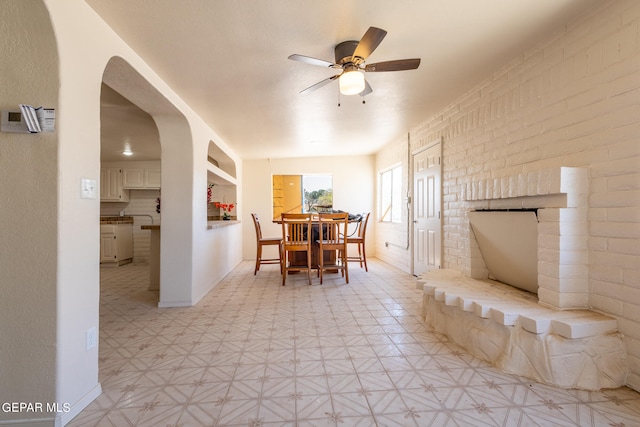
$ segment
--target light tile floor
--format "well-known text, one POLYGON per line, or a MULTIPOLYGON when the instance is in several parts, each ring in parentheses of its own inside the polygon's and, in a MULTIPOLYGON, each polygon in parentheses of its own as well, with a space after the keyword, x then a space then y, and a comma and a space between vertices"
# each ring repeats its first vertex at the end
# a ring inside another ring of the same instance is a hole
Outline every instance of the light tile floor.
POLYGON ((353 264, 348 286, 339 275, 308 287, 305 275, 290 276, 283 288, 277 266, 266 266, 254 277, 252 262, 243 262, 195 307, 166 309, 156 308, 157 293, 147 291, 148 271, 145 266, 131 265, 101 270, 100 341, 100 381, 104 392, 68 425, 73 426, 247 426, 252 427, 285 426, 589 426, 640 426, 640 394, 626 388, 596 392, 557 389, 498 371, 432 331, 420 320, 421 298, 413 277, 372 258, 368 274, 353 264))

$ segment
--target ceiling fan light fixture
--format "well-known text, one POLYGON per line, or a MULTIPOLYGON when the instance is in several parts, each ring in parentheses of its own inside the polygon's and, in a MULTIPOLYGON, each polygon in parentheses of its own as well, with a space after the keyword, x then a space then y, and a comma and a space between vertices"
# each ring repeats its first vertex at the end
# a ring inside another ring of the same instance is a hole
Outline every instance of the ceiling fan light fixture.
POLYGON ((340 92, 344 95, 353 95, 361 93, 365 88, 365 78, 363 73, 356 70, 347 71, 342 74, 339 79, 340 92))

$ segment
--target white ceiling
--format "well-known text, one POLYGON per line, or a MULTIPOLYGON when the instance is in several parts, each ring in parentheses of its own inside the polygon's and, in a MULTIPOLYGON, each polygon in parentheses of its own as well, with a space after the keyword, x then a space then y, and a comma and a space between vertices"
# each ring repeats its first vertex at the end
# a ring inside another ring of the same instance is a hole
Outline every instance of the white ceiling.
POLYGON ((101 94, 101 162, 128 160, 155 160, 160 159, 161 154, 158 130, 152 117, 108 86, 103 83, 101 94), (131 158, 122 154, 125 144, 129 144, 134 154, 131 158))
MULTIPOLYGON (((197 0, 85 0, 243 159, 364 154, 373 153, 436 113, 487 76, 566 25, 577 15, 598 4, 597 0, 197 0), (408 58, 422 58, 420 68, 411 71, 367 73, 366 77, 373 89, 363 106, 360 96, 338 97, 338 83, 334 82, 305 96, 297 93, 337 71, 288 60, 288 56, 295 53, 334 62, 334 45, 346 40, 359 40, 371 25, 388 31, 387 35, 366 63, 408 58)), ((116 144, 112 151, 121 151, 127 122, 139 120, 140 114, 118 114, 111 95, 111 112, 103 111, 103 145, 116 144), (109 129, 118 130, 121 134, 109 136, 109 129), (114 119, 119 120, 115 126, 107 124, 114 119)), ((139 122, 129 136, 134 151, 143 138, 142 126, 139 122)))

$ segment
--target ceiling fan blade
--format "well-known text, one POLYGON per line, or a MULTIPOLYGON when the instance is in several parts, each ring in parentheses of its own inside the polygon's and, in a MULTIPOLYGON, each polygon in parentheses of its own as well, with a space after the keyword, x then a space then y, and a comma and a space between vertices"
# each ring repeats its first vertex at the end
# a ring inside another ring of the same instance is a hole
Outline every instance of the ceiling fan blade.
POLYGON ((365 88, 359 95, 363 97, 373 92, 372 88, 366 79, 365 80, 365 88))
POLYGON ((367 64, 365 67, 365 71, 370 72, 401 71, 404 70, 408 70, 417 69, 420 64, 420 58, 415 58, 413 59, 408 59, 396 60, 380 62, 372 64, 367 64))
POLYGON ((305 63, 312 65, 326 67, 332 67, 334 64, 330 62, 323 60, 306 56, 295 54, 293 54, 288 57, 288 59, 305 63))
POLYGON ((364 35, 358 44, 352 56, 353 63, 356 57, 362 58, 363 60, 367 58, 378 46, 382 41, 388 32, 376 27, 370 27, 364 35))
POLYGON ((336 75, 335 75, 316 83, 313 85, 301 91, 300 90, 300 94, 307 94, 312 92, 326 85, 340 76, 340 74, 336 75))

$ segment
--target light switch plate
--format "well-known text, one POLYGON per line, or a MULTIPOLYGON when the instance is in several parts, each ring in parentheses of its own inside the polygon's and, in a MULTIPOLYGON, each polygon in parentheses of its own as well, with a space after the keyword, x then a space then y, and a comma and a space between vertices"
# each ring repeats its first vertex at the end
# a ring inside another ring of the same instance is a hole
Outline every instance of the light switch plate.
POLYGON ((93 327, 86 331, 86 349, 87 351, 92 349, 92 348, 96 347, 97 343, 97 331, 95 327, 93 327))
POLYGON ((81 198, 86 199, 97 199, 97 182, 95 179, 81 178, 81 198))

